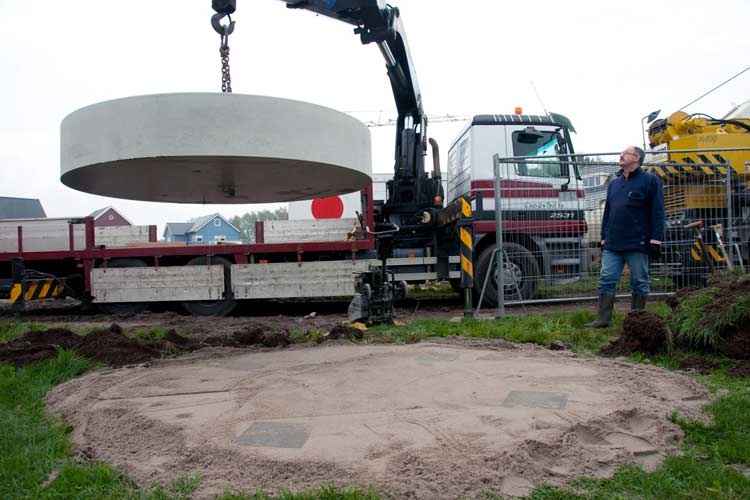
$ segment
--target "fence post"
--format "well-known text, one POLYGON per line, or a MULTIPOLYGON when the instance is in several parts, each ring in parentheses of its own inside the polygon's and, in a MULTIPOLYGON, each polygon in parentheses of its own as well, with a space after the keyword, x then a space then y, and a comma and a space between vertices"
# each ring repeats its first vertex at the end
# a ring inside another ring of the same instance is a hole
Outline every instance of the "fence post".
MULTIPOLYGON (((734 241, 733 232, 733 205, 732 200, 733 196, 732 189, 732 166, 728 161, 724 161, 724 165, 726 169, 727 177, 726 182, 727 200, 726 223, 725 225, 726 231, 723 237, 724 241, 728 242, 729 247, 732 248, 732 242, 734 241)), ((729 259, 728 268, 732 269, 732 257, 730 257, 729 252, 725 251, 725 257, 729 259)))
POLYGON ((24 281, 24 262, 22 257, 13 257, 11 260, 11 290, 10 294, 11 306, 11 311, 18 312, 24 310, 25 306, 26 285, 24 281))
POLYGON ((495 256, 495 272, 497 288, 497 314, 496 318, 499 319, 504 316, 504 262, 503 247, 502 224, 501 199, 500 170, 499 154, 495 154, 493 158, 494 174, 494 187, 496 243, 495 256))

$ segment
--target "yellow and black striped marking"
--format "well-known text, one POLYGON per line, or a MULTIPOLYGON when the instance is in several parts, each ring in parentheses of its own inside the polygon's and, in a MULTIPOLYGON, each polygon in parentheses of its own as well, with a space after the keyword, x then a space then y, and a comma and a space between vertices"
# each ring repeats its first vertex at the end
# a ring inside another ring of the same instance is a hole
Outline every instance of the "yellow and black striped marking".
MULTIPOLYGON (((460 234, 461 248, 461 267, 462 287, 467 288, 473 287, 474 272, 473 265, 473 236, 471 223, 460 226, 459 230, 460 234)), ((464 221, 471 221, 472 213, 471 204, 461 197, 461 216, 464 221)))
MULTIPOLYGON (((715 262, 719 263, 725 260, 723 256, 719 253, 713 245, 707 243, 706 250, 708 254, 715 262)), ((698 262, 702 261, 702 252, 701 243, 695 242, 693 246, 690 250, 690 253, 693 260, 698 262)))
POLYGON ((701 176, 699 177, 714 176, 726 176, 728 161, 720 154, 686 154, 675 161, 669 163, 650 165, 644 165, 644 170, 658 175, 663 178, 670 177, 701 176))
POLYGON ((23 301, 27 301, 59 297, 64 292, 64 287, 57 279, 42 279, 40 280, 26 281, 26 290, 24 294, 22 283, 14 283, 11 289, 10 296, 10 302, 13 304, 23 301))

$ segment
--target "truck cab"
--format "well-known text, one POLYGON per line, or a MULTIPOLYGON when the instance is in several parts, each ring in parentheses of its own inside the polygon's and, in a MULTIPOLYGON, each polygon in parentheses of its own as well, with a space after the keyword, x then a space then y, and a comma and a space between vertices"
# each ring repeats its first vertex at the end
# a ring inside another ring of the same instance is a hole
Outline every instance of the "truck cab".
POLYGON ((539 284, 543 279, 549 284, 578 281, 588 268, 588 257, 580 251, 586 247, 584 237, 587 229, 583 209, 583 194, 570 133, 575 131, 570 121, 562 115, 552 114, 544 116, 518 114, 476 115, 452 144, 448 152, 448 179, 447 200, 480 193, 482 201, 475 214, 474 234, 477 290, 481 290, 486 278, 485 300, 490 304, 496 303, 498 297, 496 288, 493 258, 496 243, 495 224, 494 157, 499 156, 502 231, 505 262, 504 286, 506 300, 526 300, 536 296, 539 284))

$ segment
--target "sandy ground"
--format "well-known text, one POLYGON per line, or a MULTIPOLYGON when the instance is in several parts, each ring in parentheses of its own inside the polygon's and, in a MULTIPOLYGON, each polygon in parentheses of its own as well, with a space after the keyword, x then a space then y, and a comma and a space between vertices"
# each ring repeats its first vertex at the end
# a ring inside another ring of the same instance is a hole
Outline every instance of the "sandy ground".
POLYGON ((656 367, 511 344, 501 341, 452 338, 407 345, 354 345, 346 342, 252 352, 228 349, 207 349, 182 358, 127 368, 96 371, 56 387, 49 395, 49 409, 74 424, 72 440, 78 454, 124 468, 141 484, 156 481, 166 483, 181 475, 203 476, 194 498, 210 498, 225 491, 296 490, 326 484, 345 486, 373 485, 390 498, 446 499, 473 498, 484 492, 521 496, 540 483, 558 485, 580 476, 607 477, 624 463, 653 468, 680 442, 681 430, 668 419, 674 411, 688 418, 706 418, 701 409, 710 399, 704 387, 685 377, 656 367))

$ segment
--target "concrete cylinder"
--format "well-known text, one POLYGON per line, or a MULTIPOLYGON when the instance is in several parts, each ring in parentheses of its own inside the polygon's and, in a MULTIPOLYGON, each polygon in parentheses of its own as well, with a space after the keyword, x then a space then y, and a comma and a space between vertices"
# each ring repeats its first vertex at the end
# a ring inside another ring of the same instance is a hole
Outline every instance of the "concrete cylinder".
POLYGON ((64 119, 61 126, 61 182, 74 189, 104 196, 134 200, 188 203, 262 203, 301 200, 342 194, 362 189, 371 182, 371 143, 369 131, 363 123, 344 113, 310 103, 263 96, 209 93, 184 93, 137 96, 98 103, 75 111, 64 119))

